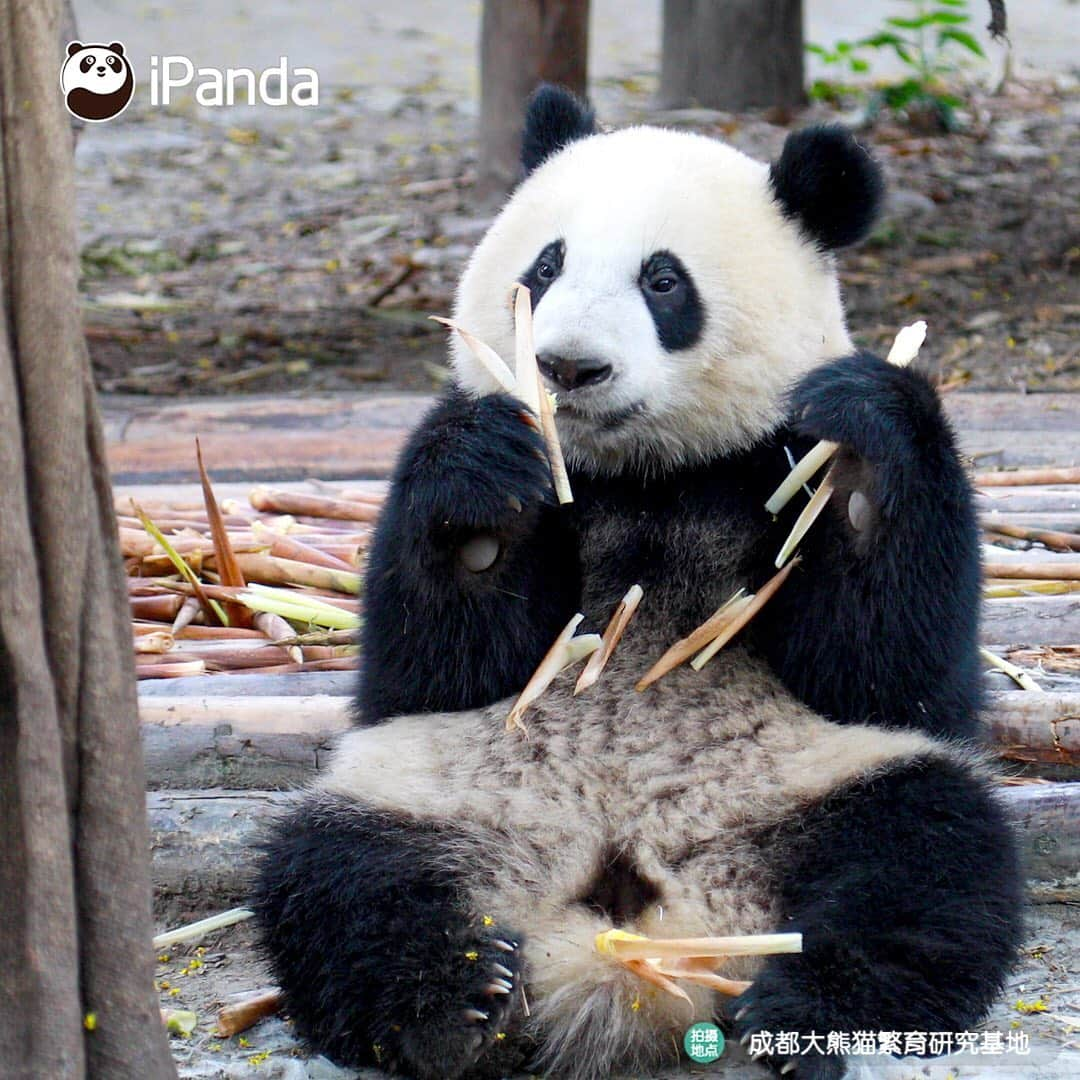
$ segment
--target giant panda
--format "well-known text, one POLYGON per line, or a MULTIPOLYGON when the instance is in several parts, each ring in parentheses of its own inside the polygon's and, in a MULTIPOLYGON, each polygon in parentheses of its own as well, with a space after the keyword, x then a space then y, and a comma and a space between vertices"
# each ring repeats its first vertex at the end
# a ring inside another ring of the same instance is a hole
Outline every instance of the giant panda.
MULTIPOLYGON (((455 343, 453 383, 404 446, 368 561, 357 727, 344 737, 327 772, 264 840, 253 898, 267 956, 301 1035, 334 1060, 422 1078, 503 1077, 520 1068, 588 1080, 671 1064, 691 1023, 716 1019, 743 1042, 756 1033, 961 1030, 978 1021, 1002 985, 1019 940, 1021 890, 1014 841, 973 738, 978 725, 978 545, 969 487, 935 391, 923 376, 852 348, 838 285, 834 253, 868 233, 883 195, 879 167, 847 131, 827 125, 791 134, 771 167, 706 136, 642 126, 601 134, 589 107, 565 91, 542 87, 528 105, 521 182, 470 259, 457 294, 456 320, 506 357, 513 357, 512 283, 530 287, 538 363, 552 391, 575 501, 559 507, 536 420, 455 343), (634 684, 667 647, 702 622, 737 586, 759 587, 805 496, 773 520, 763 506, 794 460, 821 438, 841 444, 831 504, 802 545, 802 563, 748 629, 699 673, 684 665, 642 693, 634 684), (729 962, 723 973, 752 983, 735 1000, 689 985, 690 1007, 593 949, 597 933, 613 927, 657 937, 801 931, 803 953, 729 962), (526 714, 527 735, 504 730, 508 708, 573 612, 599 631, 633 582, 645 598, 598 684, 577 697, 565 672, 526 714)), ((845 1059, 818 1051, 765 1058, 786 1076, 839 1078, 845 1059)))

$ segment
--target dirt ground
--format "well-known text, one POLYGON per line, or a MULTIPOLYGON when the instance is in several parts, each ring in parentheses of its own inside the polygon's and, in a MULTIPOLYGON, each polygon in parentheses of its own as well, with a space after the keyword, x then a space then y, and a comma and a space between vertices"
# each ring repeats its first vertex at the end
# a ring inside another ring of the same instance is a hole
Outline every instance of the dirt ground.
MULTIPOLYGON (((296 108, 201 109, 183 104, 153 109, 139 99, 116 121, 82 132, 76 155, 87 329, 98 386, 103 390, 154 394, 306 391, 388 387, 430 390, 444 374, 444 334, 426 316, 449 311, 459 269, 492 216, 475 192, 474 103, 435 86, 328 90, 315 114, 296 108)), ((885 122, 864 133, 886 166, 892 193, 887 214, 868 243, 841 258, 852 328, 860 344, 882 348, 901 324, 922 316, 931 327, 922 361, 947 379, 965 379, 972 388, 1035 390, 1080 388, 1080 289, 1080 92, 1076 78, 1061 76, 1010 83, 1002 94, 973 93, 960 134, 930 137, 885 122)), ((719 136, 760 157, 776 154, 788 129, 838 115, 821 104, 792 115, 732 115, 696 110, 658 114, 651 106, 654 75, 599 81, 593 92, 603 121, 676 123, 719 136)))
MULTIPOLYGON (((1080 963, 1067 938, 1080 932, 1080 908, 1076 905, 1035 905, 1028 910, 1029 934, 1008 987, 980 1031, 1021 1032, 1029 1037, 1030 1054, 1024 1056, 955 1054, 927 1062, 919 1059, 861 1058, 848 1076, 895 1080, 1066 1080, 1080 1075, 1080 963)), ((202 942, 168 951, 156 971, 163 1007, 195 1010, 200 1020, 190 1039, 173 1036, 172 1044, 181 1080, 240 1080, 249 1076, 283 1080, 378 1080, 384 1075, 372 1069, 357 1073, 335 1067, 324 1059, 308 1057, 293 1035, 291 1022, 281 1018, 266 1019, 242 1035, 223 1040, 212 1033, 217 1010, 222 1003, 272 982, 256 957, 251 929, 240 926, 213 934, 202 942)), ((685 1062, 683 1068, 654 1079, 707 1076, 725 1080, 766 1080, 769 1071, 749 1061, 741 1049, 731 1045, 719 1061, 704 1067, 685 1062)))

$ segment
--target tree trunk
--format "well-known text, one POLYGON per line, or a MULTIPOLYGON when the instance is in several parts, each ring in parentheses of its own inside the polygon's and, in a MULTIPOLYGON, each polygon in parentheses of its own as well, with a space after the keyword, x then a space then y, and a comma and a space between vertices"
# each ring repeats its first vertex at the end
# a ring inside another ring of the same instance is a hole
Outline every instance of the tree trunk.
POLYGON ((665 108, 696 106, 733 111, 751 107, 790 107, 804 102, 802 0, 664 0, 660 103, 665 108))
POLYGON ((481 91, 480 131, 480 185, 482 194, 504 194, 520 177, 519 157, 524 108, 528 96, 540 82, 558 83, 582 95, 586 93, 587 71, 589 0, 488 0, 484 3, 480 45, 481 91))
POLYGON ((30 1080, 91 1077, 113 1080, 157 1080, 175 1075, 153 990, 148 847, 129 631, 102 439, 83 340, 78 294, 71 134, 58 86, 60 11, 58 0, 0 0, 0 736, 0 1076, 30 1080))

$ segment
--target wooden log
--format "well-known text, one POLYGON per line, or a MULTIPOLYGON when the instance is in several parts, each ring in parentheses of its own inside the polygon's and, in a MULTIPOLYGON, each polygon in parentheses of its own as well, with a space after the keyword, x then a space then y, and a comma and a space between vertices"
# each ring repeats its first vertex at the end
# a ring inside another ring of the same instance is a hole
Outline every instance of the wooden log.
POLYGON ((1080 485, 1080 467, 1065 467, 1063 468, 1047 468, 983 471, 975 474, 974 483, 979 487, 1050 485, 1080 485))
POLYGON ((1072 767, 1080 766, 1080 693, 1033 693, 1000 691, 988 694, 987 722, 990 745, 999 756, 1014 761, 1072 767))
POLYGON ((1044 558, 1011 560, 1007 562, 984 562, 983 569, 985 576, 989 578, 1012 578, 1038 580, 1062 580, 1071 581, 1080 580, 1080 559, 1044 558))
POLYGON ((984 603, 981 624, 981 639, 984 644, 1007 642, 1012 646, 1027 645, 1068 645, 1080 642, 1080 593, 1057 596, 993 600, 984 603))
MULTIPOLYGON (((235 681, 215 677, 218 682, 232 687, 233 697, 140 696, 139 706, 147 784, 151 790, 184 788, 287 789, 303 785, 324 765, 335 736, 350 727, 350 697, 321 697, 301 698, 240 695, 235 681)), ((252 676, 244 678, 244 687, 261 677, 252 676)))
POLYGON ((1002 487, 978 489, 976 495, 976 507, 982 515, 996 511, 1011 514, 1018 513, 1030 513, 1044 515, 1074 514, 1080 511, 1080 488, 1074 487, 1020 487, 1010 488, 1002 487))
MULTIPOLYGON (((272 817, 294 802, 297 795, 283 792, 218 790, 212 792, 192 791, 150 792, 147 799, 151 836, 153 878, 155 887, 155 910, 159 918, 169 921, 238 904, 245 899, 257 835, 272 817)), ((1052 783, 1000 788, 1000 796, 1016 825, 1026 874, 1031 882, 1067 882, 1080 865, 1080 784, 1052 783)))

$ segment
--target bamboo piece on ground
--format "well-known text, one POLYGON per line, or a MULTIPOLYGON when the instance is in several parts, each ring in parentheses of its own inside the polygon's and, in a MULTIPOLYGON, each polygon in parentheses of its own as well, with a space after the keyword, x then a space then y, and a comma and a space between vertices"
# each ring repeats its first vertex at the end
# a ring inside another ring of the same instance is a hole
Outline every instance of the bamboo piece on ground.
POLYGON ((782 568, 823 510, 834 491, 833 478, 833 468, 830 468, 794 523, 788 536, 782 545, 774 563, 777 568, 782 568))
POLYGON ((157 630, 148 634, 134 636, 134 650, 136 654, 164 654, 174 647, 175 639, 170 631, 157 630))
MULTIPOLYGON (((277 614, 269 612, 253 613, 252 620, 254 627, 259 630, 272 642, 276 639, 286 638, 293 634, 293 628, 284 618, 277 614)), ((287 646, 287 654, 294 663, 302 663, 304 659, 303 650, 296 644, 287 646)))
POLYGON ((194 595, 184 600, 172 624, 172 632, 174 636, 190 625, 202 610, 200 602, 194 595))
MULTIPOLYGON (((199 472, 206 513, 209 525, 217 569, 223 584, 241 588, 247 584, 235 554, 202 457, 199 439, 195 438, 197 468, 199 472)), ((251 613, 241 605, 233 604, 225 607, 230 625, 247 625, 251 620, 251 613)))
POLYGON ((1024 690, 1043 693, 1042 689, 1029 674, 1010 662, 980 646, 980 656, 993 668, 1001 671, 1005 674, 1024 690))
MULTIPOLYGON (((837 451, 839 445, 823 439, 811 449, 793 469, 765 504, 767 510, 774 515, 779 513, 801 487, 810 480, 837 451)), ((897 334, 886 360, 894 366, 907 367, 916 357, 925 339, 927 327, 925 321, 920 320, 910 325, 903 327, 897 334)))
POLYGON ((227 927, 254 917, 254 912, 245 908, 233 908, 173 930, 156 935, 152 940, 152 946, 156 952, 179 943, 201 937, 210 932, 227 927))
POLYGON ((137 680, 178 678, 206 674, 206 664, 200 660, 191 661, 168 664, 139 665, 136 670, 137 680))
MULTIPOLYGON (((180 632, 173 632, 173 637, 178 640, 247 640, 262 639, 263 635, 257 630, 245 628, 193 625, 185 626, 180 632)), ((162 627, 159 623, 137 622, 132 627, 136 636, 162 632, 162 627)))
POLYGON ((338 558, 293 537, 276 532, 264 526, 259 522, 254 522, 252 528, 255 536, 266 541, 271 555, 296 561, 305 562, 328 569, 350 572, 354 572, 355 567, 338 558))
POLYGON ((285 559, 270 555, 254 554, 243 554, 236 557, 247 580, 272 585, 308 585, 348 594, 358 594, 361 586, 361 575, 352 570, 337 570, 289 559, 285 559))
POLYGON ((984 576, 988 578, 1069 581, 1080 580, 1080 560, 1055 559, 1047 562, 1030 562, 1022 561, 999 563, 995 562, 982 564, 984 576))
POLYGON ((174 595, 136 596, 128 598, 133 618, 149 620, 161 623, 172 623, 183 605, 185 597, 174 595))
POLYGON ((231 676, 292 674, 318 672, 341 672, 358 670, 359 664, 359 656, 351 656, 326 659, 305 661, 299 664, 293 663, 266 666, 231 669, 222 673, 231 676))
POLYGON ((977 487, 984 487, 1052 485, 1065 485, 1080 484, 1080 467, 1063 467, 1061 468, 1042 468, 982 471, 975 474, 974 482, 977 487))
POLYGON ((275 490, 260 486, 253 489, 250 495, 251 506, 260 511, 283 513, 336 520, 374 522, 379 518, 380 507, 367 503, 353 502, 321 496, 275 490))
POLYGON ((215 1032, 217 1036, 224 1038, 233 1036, 247 1030, 259 1021, 280 1011, 284 1004, 282 992, 276 987, 261 991, 242 1001, 224 1006, 219 1010, 215 1032))
POLYGON ((576 696, 596 683, 624 633, 643 596, 643 591, 639 585, 635 584, 624 595, 603 634, 601 647, 590 656, 575 685, 574 694, 576 696))
POLYGON ((694 669, 699 670, 740 631, 750 622, 772 597, 781 586, 800 559, 796 557, 774 576, 755 594, 735 612, 716 638, 691 662, 694 669))
POLYGON ((574 662, 596 651, 601 645, 600 635, 591 634, 574 637, 577 628, 584 619, 584 614, 578 613, 570 621, 557 637, 507 715, 506 727, 508 731, 516 727, 527 735, 528 731, 522 720, 524 713, 542 694, 561 671, 574 662))
POLYGON ((745 594, 745 588, 740 588, 726 601, 707 620, 688 635, 671 646, 636 685, 638 692, 642 691, 658 679, 688 659, 714 639, 727 623, 732 608, 745 594))

